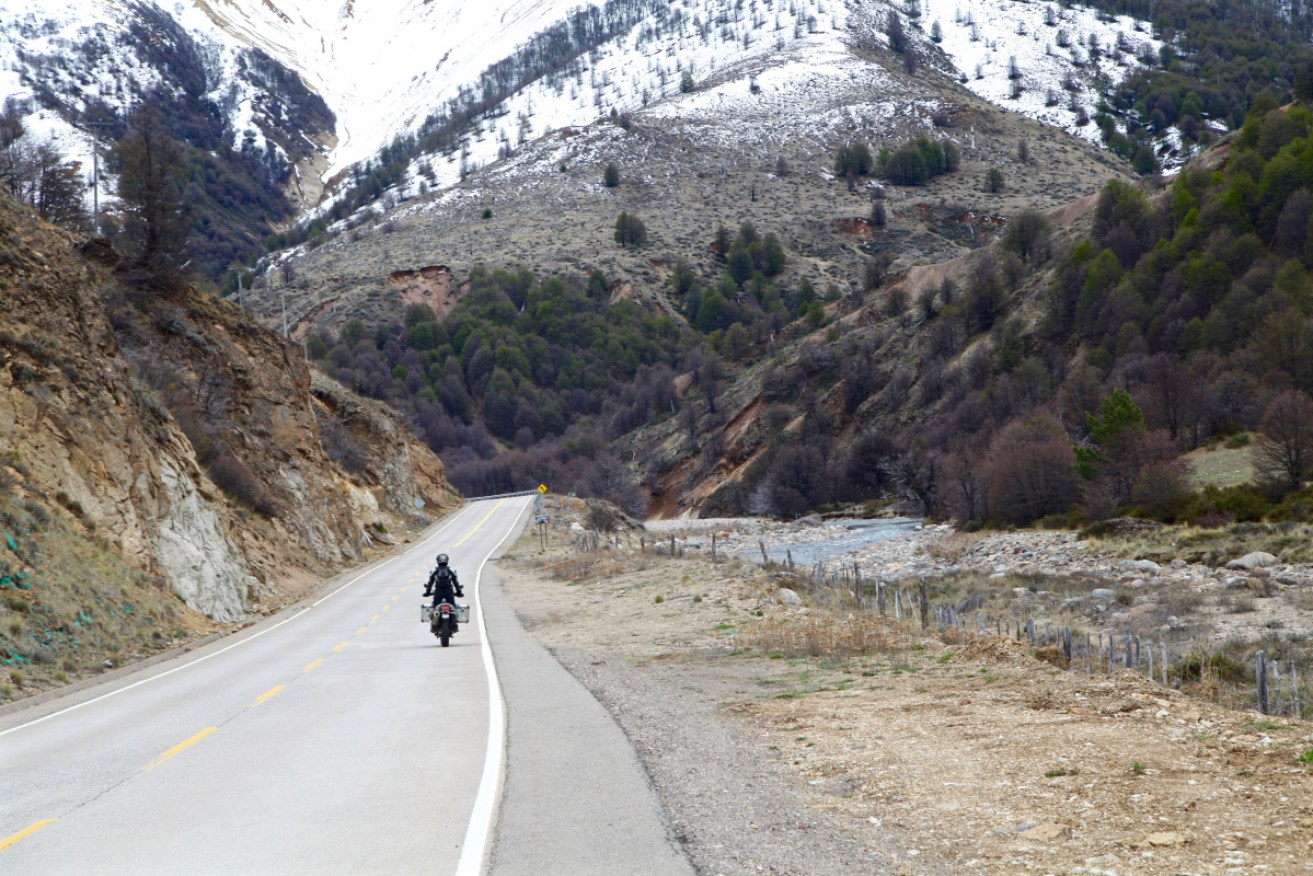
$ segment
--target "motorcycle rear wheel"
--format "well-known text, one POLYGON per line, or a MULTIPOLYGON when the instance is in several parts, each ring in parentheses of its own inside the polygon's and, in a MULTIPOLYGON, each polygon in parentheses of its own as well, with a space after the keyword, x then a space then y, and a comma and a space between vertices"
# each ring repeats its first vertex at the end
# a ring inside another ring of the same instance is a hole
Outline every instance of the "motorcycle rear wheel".
POLYGON ((449 620, 444 618, 440 623, 439 627, 438 636, 441 646, 445 648, 449 646, 451 633, 449 620))

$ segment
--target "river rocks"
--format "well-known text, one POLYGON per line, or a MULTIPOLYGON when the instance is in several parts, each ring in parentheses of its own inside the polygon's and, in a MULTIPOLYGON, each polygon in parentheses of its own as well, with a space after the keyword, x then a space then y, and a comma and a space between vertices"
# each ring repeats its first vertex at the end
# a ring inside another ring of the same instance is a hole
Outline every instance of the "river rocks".
POLYGON ((1160 565, 1150 560, 1130 560, 1122 563, 1121 567, 1129 571, 1145 573, 1156 575, 1161 571, 1160 565))

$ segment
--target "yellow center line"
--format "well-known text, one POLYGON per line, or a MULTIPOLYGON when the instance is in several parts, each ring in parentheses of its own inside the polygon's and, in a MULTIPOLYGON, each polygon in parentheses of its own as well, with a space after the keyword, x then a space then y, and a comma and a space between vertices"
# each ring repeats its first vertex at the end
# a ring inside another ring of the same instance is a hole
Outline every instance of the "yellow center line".
POLYGON ((51 818, 36 822, 4 839, 0 841, 0 850, 3 850, 15 844, 45 827, 55 822, 57 819, 51 818))
POLYGON ((453 547, 458 547, 466 541, 499 509, 506 499, 502 499, 494 506, 482 520, 471 529, 469 533, 453 545, 453 547))
POLYGON ((208 727, 181 743, 169 749, 160 755, 158 759, 147 767, 149 769, 157 766, 186 749, 192 746, 219 729, 216 727, 208 727))
POLYGON ((400 597, 400 594, 393 596, 391 601, 394 603, 398 601, 400 597))
POLYGON ((380 614, 376 614, 371 618, 371 622, 376 622, 380 620, 380 614))
POLYGON ((333 648, 331 652, 336 653, 348 646, 349 642, 343 641, 333 648))
MULTIPOLYGON (((356 630, 357 635, 362 634, 366 632, 366 627, 361 627, 356 630)), ((334 649, 335 651, 338 649, 334 649)))
POLYGON ((310 671, 314 669, 323 664, 324 661, 322 657, 313 661, 306 666, 303 671, 310 671))
POLYGON ((260 705, 279 693, 285 688, 285 685, 278 685, 262 694, 255 700, 254 705, 260 705))
POLYGON ((385 612, 389 611, 391 607, 391 603, 383 607, 382 611, 385 612))

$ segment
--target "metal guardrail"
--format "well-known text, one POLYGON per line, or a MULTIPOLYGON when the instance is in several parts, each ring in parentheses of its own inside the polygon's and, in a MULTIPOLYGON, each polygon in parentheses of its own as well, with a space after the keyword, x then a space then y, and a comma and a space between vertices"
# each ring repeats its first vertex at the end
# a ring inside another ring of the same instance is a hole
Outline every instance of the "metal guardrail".
POLYGON ((465 497, 466 502, 471 502, 483 500, 499 499, 526 496, 535 496, 539 495, 539 491, 535 489, 522 491, 482 496, 470 497, 465 497))

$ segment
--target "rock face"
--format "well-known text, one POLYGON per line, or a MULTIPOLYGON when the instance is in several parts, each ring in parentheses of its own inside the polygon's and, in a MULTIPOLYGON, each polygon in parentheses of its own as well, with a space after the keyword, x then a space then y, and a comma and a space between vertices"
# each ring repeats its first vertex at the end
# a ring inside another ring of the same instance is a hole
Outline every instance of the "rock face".
POLYGON ((26 484, 78 509, 82 519, 132 564, 165 580, 190 608, 219 620, 237 619, 259 603, 278 602, 282 582, 299 573, 325 574, 361 558, 372 540, 368 533, 423 523, 414 500, 423 498, 426 511, 439 512, 457 501, 435 456, 408 437, 402 424, 367 403, 350 402, 346 390, 316 395, 299 347, 260 327, 236 307, 190 289, 163 294, 126 289, 115 280, 103 244, 80 252, 70 234, 40 223, 3 195, 0 207, 0 463, 21 472, 26 484))

